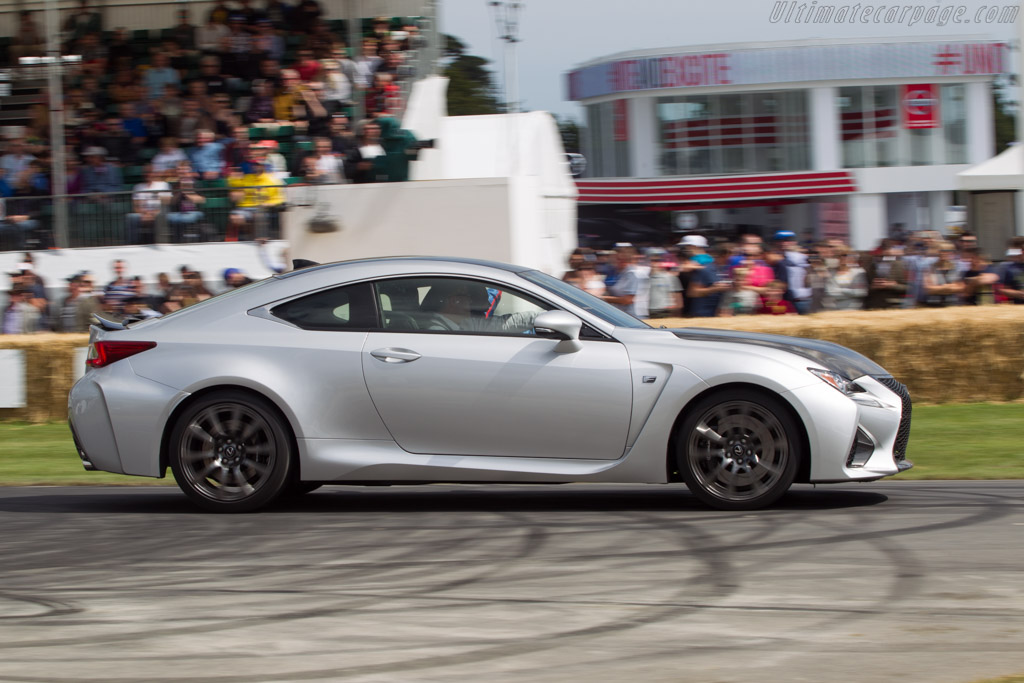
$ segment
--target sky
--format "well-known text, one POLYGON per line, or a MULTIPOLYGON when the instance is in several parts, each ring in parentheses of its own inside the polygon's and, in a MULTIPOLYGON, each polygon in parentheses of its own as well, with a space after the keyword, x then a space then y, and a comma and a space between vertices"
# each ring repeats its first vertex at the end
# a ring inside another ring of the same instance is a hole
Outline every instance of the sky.
MULTIPOLYGON (((815 38, 942 37, 967 36, 1018 41, 1018 24, 974 23, 978 9, 1024 5, 1024 0, 964 0, 959 3, 911 0, 902 4, 821 0, 817 4, 848 7, 848 12, 884 9, 879 24, 869 14, 867 23, 806 24, 795 21, 798 7, 813 0, 791 2, 763 0, 523 0, 519 18, 518 62, 520 99, 523 110, 545 110, 582 121, 582 108, 564 99, 564 74, 586 61, 624 51, 703 44, 793 40, 815 38), (947 23, 938 25, 943 15, 936 12, 934 21, 927 23, 927 11, 938 5, 940 11, 946 8, 947 23), (894 7, 899 9, 903 20, 889 13, 894 7), (796 6, 787 23, 785 15, 792 5, 796 6)), ((504 44, 497 40, 498 32, 489 0, 440 0, 440 29, 457 37, 469 46, 469 52, 489 59, 500 88, 503 81, 504 44)), ((1012 52, 1012 64, 1020 65, 1020 52, 1012 52)), ((1017 22, 1024 21, 1024 8, 1020 9, 1017 22)))

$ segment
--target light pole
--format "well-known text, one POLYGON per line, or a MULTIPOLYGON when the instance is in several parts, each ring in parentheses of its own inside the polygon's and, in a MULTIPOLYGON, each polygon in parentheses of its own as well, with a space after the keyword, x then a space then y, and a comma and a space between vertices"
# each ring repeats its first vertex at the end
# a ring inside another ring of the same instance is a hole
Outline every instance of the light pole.
POLYGON ((66 160, 63 92, 61 78, 63 63, 60 44, 60 25, 57 0, 47 0, 45 8, 45 18, 47 38, 47 74, 48 78, 51 154, 52 163, 51 180, 51 191, 54 197, 53 215, 54 221, 54 241, 56 248, 68 248, 68 214, 67 209, 66 160))
POLYGON ((504 83, 506 113, 519 113, 517 61, 516 45, 519 41, 518 35, 519 25, 519 14, 525 3, 517 2, 504 2, 497 0, 492 0, 489 4, 495 16, 499 40, 505 42, 504 68, 505 72, 504 83))
MULTIPOLYGON (((1024 93, 1024 54, 1024 0, 1020 0, 1020 10, 1017 16, 1018 35, 1017 37, 1018 57, 1017 71, 1018 101, 1016 112, 1017 134, 1017 146, 1024 146, 1024 93)), ((1022 184, 1017 189, 1017 195, 1015 223, 1017 235, 1024 235, 1024 174, 1022 174, 1022 184)))

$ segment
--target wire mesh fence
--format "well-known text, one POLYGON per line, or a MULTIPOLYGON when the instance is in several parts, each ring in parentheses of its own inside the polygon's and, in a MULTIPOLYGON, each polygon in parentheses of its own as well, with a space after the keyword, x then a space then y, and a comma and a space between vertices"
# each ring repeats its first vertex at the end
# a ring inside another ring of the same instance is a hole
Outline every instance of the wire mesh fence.
MULTIPOLYGON (((283 203, 283 186, 211 187, 184 191, 180 188, 71 195, 62 198, 67 204, 69 247, 86 247, 251 240, 256 238, 279 239, 282 233, 283 217, 289 206, 283 203)), ((56 198, 51 196, 6 198, 4 218, 0 218, 0 252, 55 247, 54 222, 54 206, 56 198)))

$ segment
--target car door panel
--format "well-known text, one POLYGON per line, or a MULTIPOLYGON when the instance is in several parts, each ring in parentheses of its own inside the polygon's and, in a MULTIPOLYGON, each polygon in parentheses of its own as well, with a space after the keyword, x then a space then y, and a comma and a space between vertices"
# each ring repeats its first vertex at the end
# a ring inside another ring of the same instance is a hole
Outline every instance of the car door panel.
POLYGON ((602 459, 617 459, 623 453, 629 428, 632 399, 632 380, 626 348, 614 341, 586 341, 577 353, 555 353, 556 341, 528 335, 511 336, 433 333, 372 332, 367 335, 362 354, 363 371, 371 399, 392 436, 402 448, 412 453, 602 459))

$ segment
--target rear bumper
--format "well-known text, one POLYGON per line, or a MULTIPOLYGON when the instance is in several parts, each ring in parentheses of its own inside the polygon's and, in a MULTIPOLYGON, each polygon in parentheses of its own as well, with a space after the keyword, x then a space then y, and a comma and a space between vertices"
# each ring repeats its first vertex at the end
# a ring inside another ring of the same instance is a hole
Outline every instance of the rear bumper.
POLYGON ((97 470, 90 460, 79 439, 75 431, 73 422, 69 418, 69 425, 75 447, 78 454, 83 464, 84 469, 88 471, 93 471, 97 470))
POLYGON ((117 473, 124 473, 105 396, 100 385, 91 376, 103 371, 95 371, 82 378, 73 386, 69 395, 69 424, 81 459, 86 470, 100 470, 117 473))
POLYGON ((171 410, 187 393, 136 375, 127 359, 102 368, 91 370, 73 386, 69 395, 69 421, 83 465, 87 468, 122 474, 158 477, 164 475, 160 464, 160 446, 164 428, 171 410))

